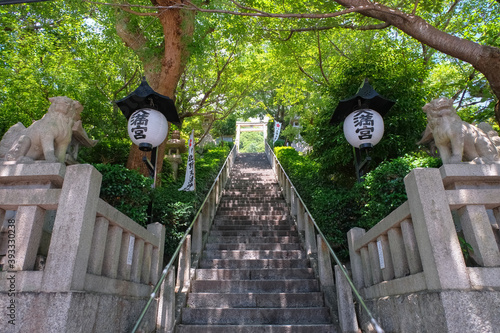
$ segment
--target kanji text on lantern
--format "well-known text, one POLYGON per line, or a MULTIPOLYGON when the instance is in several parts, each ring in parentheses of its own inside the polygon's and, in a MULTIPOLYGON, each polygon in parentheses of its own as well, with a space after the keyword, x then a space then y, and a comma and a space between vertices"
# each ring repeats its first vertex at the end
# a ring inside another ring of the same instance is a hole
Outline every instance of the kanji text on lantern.
POLYGON ((134 138, 137 139, 145 139, 146 137, 145 131, 147 133, 148 118, 150 114, 148 111, 144 110, 138 110, 132 115, 130 120, 129 121, 130 125, 132 126, 131 130, 134 134, 134 138))
POLYGON ((372 139, 372 134, 375 130, 374 125, 373 113, 368 110, 358 110, 354 116, 353 121, 356 128, 356 132, 360 140, 372 139))

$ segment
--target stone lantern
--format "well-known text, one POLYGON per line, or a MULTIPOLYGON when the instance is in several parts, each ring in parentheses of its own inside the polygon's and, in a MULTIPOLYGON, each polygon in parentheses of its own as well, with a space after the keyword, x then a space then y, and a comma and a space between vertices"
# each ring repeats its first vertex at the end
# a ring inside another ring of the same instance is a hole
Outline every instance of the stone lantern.
POLYGON ((210 143, 215 143, 215 142, 211 134, 208 132, 211 124, 212 124, 214 119, 213 115, 206 115, 203 120, 202 127, 204 131, 206 134, 202 140, 199 144, 200 147, 204 147, 206 145, 210 143))
POLYGON ((177 179, 179 165, 182 161, 181 154, 186 151, 185 140, 180 138, 180 131, 176 130, 172 132, 172 136, 170 140, 168 140, 165 147, 167 152, 166 157, 172 166, 174 179, 177 179))

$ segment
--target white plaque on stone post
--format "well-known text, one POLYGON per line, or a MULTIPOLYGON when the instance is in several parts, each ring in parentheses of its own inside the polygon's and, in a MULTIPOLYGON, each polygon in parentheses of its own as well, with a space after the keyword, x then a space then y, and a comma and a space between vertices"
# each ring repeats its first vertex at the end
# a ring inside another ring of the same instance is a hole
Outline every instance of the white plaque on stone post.
POLYGON ((380 269, 384 269, 385 267, 385 263, 383 253, 382 247, 382 243, 379 239, 377 242, 378 255, 379 257, 380 269))
POLYGON ((127 265, 132 265, 133 255, 135 240, 135 236, 131 235, 129 241, 128 253, 127 258, 127 265))

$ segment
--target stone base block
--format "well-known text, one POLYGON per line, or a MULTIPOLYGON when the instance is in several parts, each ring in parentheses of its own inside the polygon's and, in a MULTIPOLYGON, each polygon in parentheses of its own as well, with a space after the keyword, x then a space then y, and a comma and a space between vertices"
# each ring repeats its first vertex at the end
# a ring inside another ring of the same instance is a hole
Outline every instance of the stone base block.
MULTIPOLYGON (((417 332, 422 333, 461 333, 465 332, 472 333, 496 332, 500 326, 500 316, 498 316, 498 304, 500 304, 500 291, 444 291, 440 292, 425 292, 379 298, 365 301, 375 317, 386 333, 392 332, 403 333, 417 332)), ((369 319, 364 311, 360 310, 360 319, 365 333, 373 330, 370 328, 369 319)))
MULTIPOLYGON (((136 298, 78 292, 60 293, 39 293, 21 292, 13 296, 6 293, 0 293, 0 308, 2 312, 0 319, 0 332, 11 333, 25 332, 36 333, 73 333, 130 332, 134 325, 147 301, 145 298, 136 298), (13 317, 5 316, 12 299, 15 303, 15 310, 8 313, 15 315, 15 326, 8 322, 13 317)), ((147 313, 138 332, 148 333, 155 331, 156 304, 153 303, 147 313)))

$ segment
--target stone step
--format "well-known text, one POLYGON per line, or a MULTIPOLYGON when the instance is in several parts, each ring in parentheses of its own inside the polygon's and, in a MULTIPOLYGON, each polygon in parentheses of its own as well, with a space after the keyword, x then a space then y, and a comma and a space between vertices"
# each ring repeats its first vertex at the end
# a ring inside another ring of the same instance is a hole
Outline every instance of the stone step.
POLYGON ((211 259, 239 259, 243 260, 252 259, 306 259, 307 257, 304 251, 300 250, 276 251, 254 250, 213 250, 209 251, 205 251, 202 258, 211 259))
POLYGON ((281 221, 291 221, 290 217, 286 214, 282 215, 257 215, 235 216, 226 216, 216 215, 214 219, 215 222, 224 221, 268 221, 272 222, 281 221))
POLYGON ((224 294, 216 293, 190 293, 187 300, 187 305, 191 308, 287 308, 310 307, 324 307, 323 295, 319 292, 309 292, 307 293, 249 293, 245 294, 241 293, 228 293, 224 294))
POLYGON ((241 171, 235 171, 231 172, 231 176, 237 177, 237 179, 242 179, 246 178, 253 179, 260 179, 265 178, 274 179, 276 178, 273 171, 270 169, 255 169, 251 170, 247 171, 249 172, 241 171))
POLYGON ((312 324, 308 325, 179 325, 177 333, 336 333, 337 331, 334 325, 324 324, 312 324))
POLYGON ((277 182, 276 178, 273 173, 274 172, 265 172, 261 174, 253 172, 251 173, 242 173, 238 174, 234 173, 230 175, 229 182, 229 183, 238 182, 255 182, 253 181, 261 182, 266 181, 270 183, 274 183, 277 182))
POLYGON ((196 269, 196 279, 205 280, 261 280, 296 279, 315 279, 313 268, 293 268, 289 269, 272 270, 268 269, 196 269))
POLYGON ((292 237, 297 236, 297 231, 281 230, 272 230, 268 231, 262 230, 240 230, 236 231, 226 230, 220 231, 216 230, 212 230, 209 234, 211 236, 220 236, 225 237, 229 236, 248 237, 292 237))
POLYGON ((288 208, 284 202, 280 203, 270 203, 272 202, 267 203, 261 202, 262 203, 256 202, 240 203, 224 202, 219 203, 219 210, 224 211, 229 211, 241 209, 244 209, 248 211, 257 211, 257 212, 269 210, 271 211, 275 210, 279 210, 283 211, 288 208))
POLYGON ((242 184, 254 184, 268 186, 276 186, 279 184, 276 178, 267 176, 261 177, 259 177, 255 175, 256 176, 240 178, 241 177, 234 177, 230 179, 226 185, 227 186, 242 184))
POLYGON ((232 197, 236 199, 239 198, 257 198, 264 197, 264 196, 268 198, 282 198, 282 194, 281 191, 277 190, 256 190, 252 191, 238 190, 225 190, 224 195, 225 195, 231 198, 232 197))
POLYGON ((221 201, 218 208, 240 208, 244 207, 246 209, 247 206, 266 207, 282 207, 286 208, 288 206, 284 203, 282 199, 277 199, 272 201, 270 200, 257 199, 257 198, 253 201, 247 200, 230 200, 226 199, 221 201))
POLYGON ((289 259, 285 260, 281 259, 249 259, 245 260, 231 259, 202 259, 199 266, 200 268, 217 269, 275 269, 298 268, 309 268, 309 260, 305 259, 289 259))
POLYGON ((249 324, 254 325, 258 324, 262 325, 285 324, 289 325, 298 324, 329 324, 330 318, 328 309, 324 307, 321 308, 313 307, 311 308, 268 308, 264 309, 252 308, 230 308, 226 309, 222 308, 184 308, 182 315, 182 323, 200 325, 206 324, 225 325, 238 325, 249 324))
POLYGON ((240 184, 250 184, 269 185, 273 185, 278 184, 278 182, 275 177, 269 176, 263 176, 254 175, 250 176, 239 176, 231 178, 227 184, 229 185, 240 184))
POLYGON ((232 208, 230 209, 220 209, 217 211, 217 215, 221 217, 228 216, 259 216, 280 215, 284 215, 286 214, 284 209, 283 208, 274 210, 269 208, 263 209, 259 211, 258 210, 254 210, 238 209, 232 208))
POLYGON ((319 282, 300 242, 297 230, 273 171, 263 154, 247 154, 238 156, 225 188, 201 258, 181 315, 181 323, 175 327, 177 333, 334 333, 338 330, 332 321, 329 310, 325 305, 319 282))
POLYGON ((212 230, 225 231, 253 231, 260 230, 264 231, 279 230, 287 230, 292 231, 296 230, 295 226, 285 225, 234 225, 221 223, 213 226, 212 230))
POLYGON ((249 184, 245 184, 241 183, 243 184, 230 184, 226 186, 224 190, 224 194, 229 194, 232 192, 242 192, 242 191, 246 193, 258 193, 279 192, 281 187, 277 184, 268 184, 264 185, 254 184, 247 183, 249 184))
POLYGON ((191 285, 191 293, 203 293, 207 292, 212 293, 292 293, 315 292, 320 292, 318 280, 314 279, 297 279, 295 280, 212 280, 194 280, 191 285))
POLYGON ((250 226, 275 227, 281 226, 283 227, 287 227, 291 229, 295 229, 296 227, 295 225, 291 224, 289 220, 265 221, 267 220, 249 220, 251 219, 243 220, 234 220, 229 218, 227 219, 219 219, 213 223, 213 227, 226 226, 233 226, 237 227, 250 226))
POLYGON ((207 243, 277 243, 286 244, 295 243, 299 243, 299 236, 287 237, 282 236, 280 237, 262 237, 228 236, 208 236, 207 243))
POLYGON ((286 244, 276 243, 207 243, 205 251, 216 250, 272 250, 276 251, 283 250, 300 250, 301 248, 299 243, 286 244))

